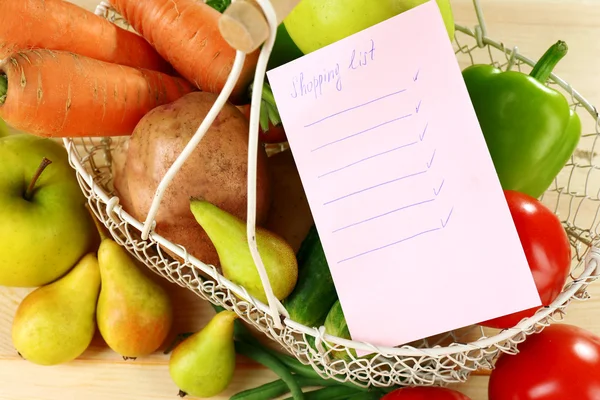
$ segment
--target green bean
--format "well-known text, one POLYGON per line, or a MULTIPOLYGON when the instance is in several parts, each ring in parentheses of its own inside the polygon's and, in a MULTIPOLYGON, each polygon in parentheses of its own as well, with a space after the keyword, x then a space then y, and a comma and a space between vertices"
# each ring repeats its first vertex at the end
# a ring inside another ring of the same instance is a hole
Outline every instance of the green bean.
MULTIPOLYGON (((289 389, 287 385, 282 379, 278 379, 278 380, 250 389, 237 393, 229 399, 232 400, 263 400, 275 398, 289 392, 289 389)), ((295 376, 296 381, 300 387, 320 387, 323 383, 321 379, 313 379, 300 376, 295 376)))
POLYGON ((271 354, 275 356, 293 372, 301 376, 310 378, 319 379, 322 381, 321 386, 329 386, 332 384, 324 384, 324 382, 334 382, 335 385, 340 385, 352 388, 356 390, 366 392, 368 389, 358 385, 350 381, 341 382, 331 379, 327 379, 322 377, 309 365, 302 364, 301 362, 294 358, 278 352, 272 351, 271 354))
MULTIPOLYGON (((357 392, 357 390, 349 387, 340 385, 326 387, 305 393, 304 396, 306 400, 347 400, 349 396, 352 396, 358 394, 364 394, 366 393, 357 392)), ((288 398, 285 400, 292 400, 292 398, 288 398)))
POLYGON ((386 393, 375 391, 371 391, 369 392, 360 392, 350 396, 345 400, 378 400, 386 393))
POLYGON ((294 358, 276 351, 272 351, 269 349, 270 353, 277 358, 293 372, 304 377, 318 379, 324 380, 310 365, 301 364, 301 362, 294 358))
POLYGON ((230 397, 230 400, 263 400, 272 399, 282 395, 289 392, 289 389, 287 385, 284 381, 280 379, 257 387, 239 392, 230 397))
POLYGON ((280 377, 287 385, 292 395, 294 400, 304 400, 304 395, 294 376, 291 373, 278 359, 262 349, 261 347, 254 346, 251 344, 240 341, 236 341, 235 346, 236 352, 245 356, 257 362, 270 369, 280 377))

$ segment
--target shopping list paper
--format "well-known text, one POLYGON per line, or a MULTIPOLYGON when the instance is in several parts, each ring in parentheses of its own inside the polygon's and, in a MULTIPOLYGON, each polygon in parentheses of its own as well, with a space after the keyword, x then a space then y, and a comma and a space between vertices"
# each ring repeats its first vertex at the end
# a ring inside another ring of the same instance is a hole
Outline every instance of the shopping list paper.
POLYGON ((462 78, 460 68, 435 1, 431 1, 379 24, 268 72, 269 78, 295 160, 305 189, 352 338, 380 345, 395 346, 482 321, 540 305, 539 297, 484 139, 462 78))

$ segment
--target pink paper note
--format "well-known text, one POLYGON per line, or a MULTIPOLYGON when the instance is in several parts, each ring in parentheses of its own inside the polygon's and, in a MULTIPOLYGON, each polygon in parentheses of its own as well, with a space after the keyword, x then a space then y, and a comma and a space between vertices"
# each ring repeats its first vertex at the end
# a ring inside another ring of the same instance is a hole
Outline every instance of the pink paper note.
POLYGON ((435 1, 430 1, 379 24, 268 72, 269 78, 324 249, 352 338, 378 345, 395 346, 493 318, 542 305, 489 153, 462 77, 460 68, 435 1))

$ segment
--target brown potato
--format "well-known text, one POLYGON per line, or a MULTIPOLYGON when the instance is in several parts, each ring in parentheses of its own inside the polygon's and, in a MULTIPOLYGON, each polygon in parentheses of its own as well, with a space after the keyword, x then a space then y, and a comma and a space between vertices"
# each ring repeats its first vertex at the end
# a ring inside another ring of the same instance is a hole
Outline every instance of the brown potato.
POLYGON ((295 252, 299 251, 300 246, 314 222, 307 198, 291 151, 287 150, 270 156, 268 162, 272 177, 272 184, 273 200, 265 228, 281 236, 291 245, 295 252))
POLYGON ((133 207, 126 177, 124 172, 126 164, 129 141, 129 137, 121 137, 114 140, 114 144, 111 152, 112 160, 111 164, 113 179, 113 186, 115 191, 119 198, 119 202, 125 211, 131 211, 133 207))
MULTIPOLYGON (((248 121, 240 111, 230 103, 226 104, 206 134, 168 186, 156 215, 156 233, 175 243, 183 245, 189 253, 205 263, 219 266, 217 252, 204 231, 195 220, 189 206, 190 197, 201 197, 221 208, 245 220, 247 212, 247 187, 248 121)), ((172 103, 158 107, 149 112, 137 125, 131 137, 124 171, 133 210, 126 210, 141 222, 145 221, 156 190, 162 178, 195 133, 217 98, 216 94, 201 92, 193 92, 172 103)), ((270 176, 268 171, 266 151, 259 146, 257 174, 257 225, 262 224, 267 218, 271 202, 270 176)))

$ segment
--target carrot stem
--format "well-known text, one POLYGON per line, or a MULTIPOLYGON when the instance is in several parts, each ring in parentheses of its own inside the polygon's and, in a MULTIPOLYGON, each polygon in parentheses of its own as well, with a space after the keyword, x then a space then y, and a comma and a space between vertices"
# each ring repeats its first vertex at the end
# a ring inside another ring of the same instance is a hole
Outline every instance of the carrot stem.
POLYGON ((45 157, 44 157, 41 162, 32 178, 28 187, 24 195, 25 200, 30 201, 36 184, 44 170, 47 169, 45 168, 53 162, 45 157))
POLYGON ((0 105, 4 104, 5 101, 7 96, 8 84, 8 80, 6 74, 0 74, 0 105))

